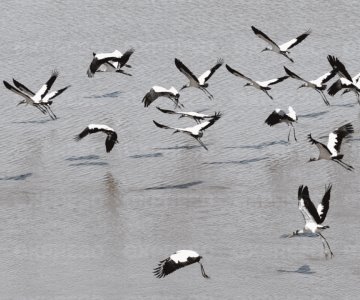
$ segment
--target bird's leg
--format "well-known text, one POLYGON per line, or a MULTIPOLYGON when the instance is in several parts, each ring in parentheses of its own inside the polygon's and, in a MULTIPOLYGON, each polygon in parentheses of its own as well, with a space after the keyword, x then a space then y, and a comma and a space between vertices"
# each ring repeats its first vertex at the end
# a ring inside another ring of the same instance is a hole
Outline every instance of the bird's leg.
POLYGON ((207 95, 210 100, 214 99, 213 98, 213 95, 205 88, 204 87, 200 87, 201 90, 207 95))
POLYGON ((263 89, 263 91, 272 101, 273 99, 273 97, 269 94, 267 90, 263 89))
POLYGON ((288 143, 289 141, 291 131, 291 127, 290 127, 288 135, 288 143))
POLYGON ((295 128, 291 122, 291 126, 293 130, 294 139, 297 143, 297 139, 295 133, 295 128))
POLYGON ((201 268, 201 272, 203 277, 209 279, 210 278, 205 272, 203 265, 199 262, 201 268))
POLYGON ((197 138, 194 138, 201 144, 199 145, 203 146, 207 151, 208 149, 205 145, 198 136, 197 138))
POLYGON ((320 95, 321 95, 324 102, 327 106, 330 106, 330 104, 327 99, 325 95, 322 91, 319 90, 315 90, 318 91, 320 95))
POLYGON ((288 56, 286 52, 281 52, 282 56, 283 55, 293 63, 295 61, 293 59, 288 56))
POLYGON ((360 105, 360 96, 359 92, 356 91, 357 100, 359 105, 360 105))
POLYGON ((46 111, 46 110, 37 104, 33 105, 44 114, 48 113, 46 111))
POLYGON ((337 162, 339 165, 343 167, 349 171, 351 171, 355 169, 350 165, 342 161, 337 159, 333 159, 333 161, 337 162))
POLYGON ((55 120, 54 116, 50 113, 49 109, 45 104, 44 107, 46 111, 53 121, 54 120, 55 120))
POLYGON ((49 109, 49 113, 50 111, 56 120, 57 118, 58 117, 54 114, 49 105, 45 106, 49 109))
POLYGON ((323 243, 325 255, 327 259, 328 255, 328 254, 325 249, 325 245, 324 242, 325 242, 329 251, 331 256, 330 258, 332 258, 334 256, 333 252, 332 252, 330 247, 329 244, 324 236, 319 232, 318 233, 318 234, 321 238, 323 243))

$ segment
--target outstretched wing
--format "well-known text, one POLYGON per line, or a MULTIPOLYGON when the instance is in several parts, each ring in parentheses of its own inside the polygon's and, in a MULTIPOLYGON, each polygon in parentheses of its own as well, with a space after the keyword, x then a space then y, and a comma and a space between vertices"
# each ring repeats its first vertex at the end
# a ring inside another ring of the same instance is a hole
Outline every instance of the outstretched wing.
POLYGON ((208 121, 206 121, 192 127, 192 130, 195 131, 204 131, 208 128, 212 126, 215 122, 221 118, 222 114, 219 112, 217 113, 215 113, 213 118, 212 118, 208 121))
POLYGON ((324 84, 334 77, 337 73, 337 69, 333 69, 329 72, 328 72, 325 74, 321 76, 315 80, 313 81, 320 84, 324 84))
POLYGON ((350 75, 346 69, 344 65, 337 57, 330 55, 327 56, 328 60, 333 69, 336 69, 340 77, 343 77, 352 82, 352 79, 350 75))
POLYGON ((321 221, 317 211, 309 196, 309 194, 308 187, 306 186, 301 185, 298 190, 298 203, 299 209, 303 215, 304 218, 306 222, 313 222, 315 221, 319 225, 321 221))
POLYGON ((57 78, 59 74, 56 70, 54 70, 51 75, 49 79, 39 90, 35 95, 34 98, 35 98, 40 101, 42 99, 43 99, 51 88, 53 84, 57 78))
POLYGON ((279 46, 283 51, 285 51, 292 48, 301 42, 311 33, 311 29, 308 29, 307 31, 296 38, 289 41, 279 46))
POLYGON ((283 81, 288 78, 290 77, 288 76, 284 76, 282 77, 281 77, 273 79, 266 81, 262 81, 261 84, 263 84, 265 86, 273 85, 283 81))
POLYGON ((74 137, 75 140, 78 141, 87 136, 90 132, 89 127, 86 127, 82 132, 74 137))
POLYGON ((118 61, 119 59, 118 57, 112 56, 108 56, 100 59, 96 56, 94 56, 92 61, 87 71, 88 78, 89 77, 93 77, 95 73, 101 65, 110 61, 118 61))
POLYGON ((291 77, 298 80, 308 83, 308 82, 309 81, 305 80, 296 74, 294 73, 284 66, 284 69, 287 74, 291 77))
POLYGON ((279 123, 286 117, 286 113, 282 110, 274 110, 268 117, 265 121, 266 124, 270 126, 271 126, 275 125, 279 123))
POLYGON ((4 84, 6 88, 15 93, 25 98, 30 99, 30 96, 27 94, 23 92, 11 85, 6 81, 3 81, 4 84))
POLYGON ((178 113, 172 110, 161 109, 160 107, 156 106, 156 108, 160 111, 164 113, 171 114, 176 114, 178 113))
POLYGON ((200 84, 203 84, 208 81, 219 67, 223 64, 224 61, 221 57, 219 60, 218 58, 216 65, 214 66, 209 70, 208 70, 205 72, 200 76, 199 76, 198 80, 200 84))
POLYGON ((279 46, 271 39, 264 33, 253 26, 251 26, 251 27, 253 31, 259 38, 263 40, 269 44, 274 48, 278 48, 279 50, 279 46))
POLYGON ((329 137, 327 147, 332 154, 336 156, 340 151, 342 140, 347 136, 352 133, 354 133, 353 127, 351 123, 347 123, 329 134, 329 137))
POLYGON ((120 57, 120 59, 115 60, 119 62, 119 66, 118 67, 119 69, 123 67, 128 61, 130 57, 135 51, 134 47, 129 49, 120 57))
POLYGON ((105 141, 106 151, 108 154, 111 151, 117 141, 117 133, 115 132, 109 132, 105 141))
POLYGON ((190 81, 195 81, 193 82, 199 83, 199 82, 196 76, 182 63, 179 59, 175 58, 175 64, 179 71, 185 75, 190 81))
POLYGON ((226 67, 228 71, 234 75, 242 78, 253 83, 255 83, 255 81, 239 72, 236 70, 232 68, 228 65, 226 63, 226 67))
POLYGON ((52 99, 58 96, 62 93, 67 89, 71 86, 70 85, 68 86, 67 86, 63 88, 56 91, 53 91, 47 94, 42 100, 42 102, 47 102, 52 99))
POLYGON ((31 97, 35 95, 35 93, 33 92, 25 86, 19 82, 14 79, 13 78, 13 82, 15 86, 16 87, 21 91, 27 94, 31 97))
POLYGON ((153 272, 154 274, 157 278, 161 278, 166 276, 171 273, 189 264, 188 262, 179 262, 175 263, 170 257, 162 261, 157 265, 159 266, 155 268, 153 272))
POLYGON ((319 216, 320 220, 320 225, 325 220, 329 207, 329 203, 332 186, 331 184, 327 186, 325 186, 325 193, 320 204, 319 204, 317 208, 317 212, 319 216))
POLYGON ((319 156, 326 157, 330 154, 331 156, 331 152, 328 150, 327 146, 320 142, 312 138, 311 134, 309 134, 308 137, 308 139, 311 144, 315 144, 319 150, 320 153, 319 156))
POLYGON ((154 120, 153 121, 153 122, 157 127, 165 129, 171 129, 178 130, 180 129, 176 128, 165 125, 159 123, 154 120))

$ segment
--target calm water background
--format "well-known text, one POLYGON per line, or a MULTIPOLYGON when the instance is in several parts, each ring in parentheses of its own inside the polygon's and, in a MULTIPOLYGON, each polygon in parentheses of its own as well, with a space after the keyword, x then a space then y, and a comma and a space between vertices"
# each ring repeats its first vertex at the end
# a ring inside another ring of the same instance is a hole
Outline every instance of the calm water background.
POLYGON ((173 58, 178 57, 198 75, 213 65, 220 56, 232 67, 257 80, 266 80, 284 75, 283 64, 305 78, 314 79, 329 70, 327 54, 339 56, 353 76, 360 71, 359 1, 353 1, 102 1, 13 1, 1 3, 0 79, 10 81, 15 78, 35 91, 47 80, 53 68, 61 73, 54 85, 56 89, 71 84, 71 88, 56 99, 52 109, 60 118, 54 122, 31 107, 15 107, 20 98, 3 87, 1 92, 0 205, 0 299, 7 299, 276 299, 329 298, 356 299, 360 293, 359 145, 359 107, 353 94, 329 98, 332 106, 326 107, 318 94, 311 90, 295 90, 300 83, 290 79, 272 87, 273 102, 264 94, 252 88, 243 88, 245 81, 231 75, 223 66, 211 79, 209 88, 215 100, 210 102, 199 89, 187 89, 180 96, 187 109, 207 112, 222 111, 224 117, 203 136, 208 152, 187 136, 156 128, 153 119, 165 124, 187 126, 194 122, 159 113, 154 106, 173 109, 170 101, 160 99, 146 110, 140 101, 152 85, 181 87, 187 80, 175 67, 173 58), (325 234, 336 257, 325 261, 320 240, 316 238, 280 238, 304 225, 297 207, 297 189, 300 184, 308 184, 313 202, 320 201, 327 183, 333 183, 330 209, 326 222, 331 227, 325 234), (307 133, 325 142, 329 132, 348 121, 354 122, 355 134, 343 144, 345 161, 353 165, 356 172, 348 172, 334 163, 323 161, 307 164, 309 157, 317 155, 317 149, 306 141, 307 133), (137 49, 131 59, 133 78, 116 74, 97 74, 90 80, 85 74, 94 52, 124 51, 131 47, 137 49), (188 267, 160 280, 151 275, 159 260, 180 249, 193 249, 204 255, 204 266, 211 279, 202 279, 198 265, 188 267), (267 45, 253 34, 250 25, 258 27, 281 44, 310 28, 314 31, 302 44, 292 50, 293 64, 275 53, 259 53, 267 45), (263 122, 275 107, 286 108, 291 104, 301 117, 296 127, 298 142, 287 143, 287 127, 281 125, 270 128, 263 122), (90 123, 104 123, 117 130, 120 143, 109 154, 105 153, 103 134, 92 135, 77 143, 72 139, 90 123))

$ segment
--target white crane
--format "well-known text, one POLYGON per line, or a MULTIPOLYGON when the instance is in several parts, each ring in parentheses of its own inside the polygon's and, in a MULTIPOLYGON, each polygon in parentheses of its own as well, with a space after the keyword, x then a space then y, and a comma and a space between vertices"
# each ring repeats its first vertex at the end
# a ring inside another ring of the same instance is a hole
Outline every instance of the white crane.
POLYGON ((257 89, 262 91, 273 101, 273 97, 267 92, 271 89, 270 85, 273 85, 282 81, 288 78, 290 76, 285 76, 274 79, 273 79, 266 81, 256 81, 250 78, 235 70, 228 65, 226 63, 226 67, 228 71, 234 75, 242 78, 250 82, 248 83, 247 83, 243 86, 252 86, 257 89))
POLYGON ((205 88, 209 87, 207 82, 218 68, 223 64, 223 59, 219 58, 216 64, 216 65, 209 70, 205 71, 201 76, 197 77, 182 63, 179 59, 175 58, 175 64, 178 69, 182 73, 189 79, 189 83, 188 83, 181 88, 180 91, 186 88, 191 87, 197 88, 201 90, 208 96, 210 100, 213 99, 213 95, 205 88))
POLYGON ((197 140, 200 144, 202 146, 207 150, 209 150, 208 149, 201 140, 204 131, 215 123, 221 116, 221 114, 216 114, 213 118, 208 121, 206 121, 191 127, 182 128, 172 127, 165 125, 163 125, 153 120, 154 123, 157 127, 165 129, 171 129, 175 130, 174 133, 181 132, 182 132, 191 136, 197 140))
POLYGON ((316 209, 310 198, 308 188, 309 187, 301 185, 298 190, 298 206, 303 216, 305 223, 304 229, 297 230, 288 236, 290 237, 307 234, 314 234, 320 237, 322 241, 325 255, 326 259, 329 254, 333 257, 333 253, 326 239, 321 232, 330 227, 326 225, 321 225, 324 221, 326 217, 329 207, 329 203, 332 186, 331 184, 325 187, 325 193, 320 204, 319 203, 316 209))
POLYGON ((280 54, 284 56, 292 62, 294 62, 294 60, 287 55, 290 53, 289 50, 301 42, 311 33, 310 29, 296 38, 293 39, 283 44, 279 45, 277 44, 264 33, 258 29, 253 26, 251 26, 252 29, 255 34, 261 39, 270 44, 270 47, 267 47, 261 51, 272 51, 276 53, 280 54))
POLYGON ((118 143, 117 136, 117 134, 114 129, 113 129, 106 125, 98 124, 90 124, 79 134, 75 136, 74 140, 78 141, 80 140, 89 134, 95 133, 101 131, 99 132, 103 132, 107 134, 107 137, 105 141, 106 151, 108 153, 111 151, 115 144, 116 143, 118 143))
POLYGON ((115 72, 122 73, 126 75, 131 75, 120 69, 124 66, 131 67, 127 63, 130 57, 135 51, 132 47, 123 54, 117 50, 111 53, 93 53, 93 59, 87 71, 88 77, 93 77, 96 72, 115 72))
POLYGON ((355 94, 357 98, 358 103, 360 104, 360 93, 359 95, 360 89, 357 85, 358 83, 358 76, 359 74, 354 77, 355 81, 353 81, 353 79, 349 74, 344 65, 338 58, 334 56, 328 55, 328 60, 332 68, 336 70, 340 78, 331 85, 328 90, 328 94, 332 96, 333 96, 342 89, 346 89, 346 92, 353 91, 355 94))
POLYGON ((293 122, 297 122, 298 118, 295 111, 294 110, 290 105, 288 108, 288 113, 278 108, 273 111, 265 121, 265 123, 271 126, 281 123, 285 123, 289 126, 291 126, 288 135, 288 142, 289 140, 291 131, 291 127, 293 129, 293 133, 295 141, 297 141, 295 133, 295 129, 293 125, 293 122))
POLYGON ((180 250, 175 253, 171 255, 167 258, 161 261, 160 262, 153 272, 157 278, 162 278, 175 271, 186 266, 193 264, 197 262, 200 264, 201 269, 201 273, 203 277, 209 279, 210 277, 206 274, 203 266, 200 261, 203 258, 197 252, 190 250, 180 250))
POLYGON ((179 101, 180 94, 179 93, 173 86, 169 89, 159 86, 153 86, 150 90, 144 97, 142 101, 144 103, 144 107, 147 107, 155 100, 160 97, 164 97, 168 98, 175 104, 175 108, 178 107, 183 107, 183 106, 179 101))
POLYGON ((192 119, 196 121, 195 122, 199 124, 200 123, 206 119, 211 119, 215 117, 220 115, 221 117, 221 113, 216 113, 216 111, 214 115, 209 115, 196 112, 186 112, 182 111, 176 112, 177 111, 163 109, 159 107, 156 107, 158 110, 164 113, 171 114, 175 114, 179 115, 179 118, 187 117, 192 119))
MULTIPOLYGON (((25 88, 24 91, 20 90, 19 88, 15 87, 8 83, 9 82, 3 81, 3 82, 6 88, 24 98, 23 100, 18 103, 18 105, 25 103, 35 107, 45 114, 48 113, 54 120, 54 118, 45 107, 42 106, 41 101, 47 94, 58 76, 58 71, 54 70, 51 75, 49 79, 35 94, 31 92, 33 95, 29 94, 30 90, 23 85, 20 85, 25 88)), ((15 81, 13 81, 17 83, 19 82, 15 81)))
POLYGON ((321 96, 323 100, 326 105, 330 105, 323 91, 327 88, 326 82, 327 82, 331 79, 336 75, 337 71, 336 69, 332 69, 331 71, 326 73, 318 78, 314 80, 308 81, 302 78, 296 74, 294 73, 284 66, 285 71, 289 76, 293 78, 304 82, 304 84, 300 85, 298 88, 306 87, 311 88, 318 92, 321 96))
POLYGON ((353 127, 351 123, 348 123, 338 128, 329 134, 328 142, 327 145, 317 141, 312 138, 311 134, 308 135, 308 138, 311 144, 315 144, 319 150, 319 154, 318 158, 310 158, 309 162, 316 161, 321 159, 334 161, 351 172, 354 168, 350 165, 342 161, 344 155, 340 153, 341 144, 343 139, 350 134, 354 132, 353 127))

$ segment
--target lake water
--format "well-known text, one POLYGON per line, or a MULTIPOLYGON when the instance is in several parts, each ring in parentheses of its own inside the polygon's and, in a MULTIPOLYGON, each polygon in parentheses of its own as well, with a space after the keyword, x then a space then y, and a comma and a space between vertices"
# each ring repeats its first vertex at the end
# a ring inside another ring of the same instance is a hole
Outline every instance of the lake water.
POLYGON ((332 106, 325 106, 319 94, 309 89, 296 89, 301 83, 291 79, 275 85, 271 91, 274 101, 253 88, 244 88, 245 81, 230 74, 223 65, 209 81, 209 91, 215 96, 212 102, 198 89, 185 89, 179 98, 188 111, 223 112, 223 117, 204 134, 203 141, 210 150, 205 150, 191 137, 155 127, 152 120, 172 126, 191 126, 193 121, 159 113, 155 106, 173 110, 172 102, 160 98, 148 108, 143 108, 142 98, 153 85, 180 87, 188 81, 175 67, 174 58, 179 58, 197 75, 214 65, 220 56, 235 69, 257 80, 267 80, 284 75, 283 65, 305 78, 314 79, 331 69, 326 57, 330 54, 339 56, 353 76, 360 71, 358 21, 360 4, 356 1, 111 1, 36 1, 3 1, 1 23, 0 79, 11 82, 12 77, 36 91, 49 77, 52 69, 57 69, 60 75, 54 85, 54 90, 72 84, 70 88, 55 100, 52 108, 59 118, 54 122, 31 107, 16 106, 20 98, 3 87, 1 94, 0 203, 0 299, 54 300, 154 299, 358 299, 360 290, 359 149, 359 107, 353 93, 328 98, 332 106), (297 207, 297 189, 300 184, 309 185, 311 199, 318 204, 328 183, 333 183, 330 209, 325 223, 331 227, 324 233, 335 255, 332 260, 325 260, 320 239, 316 238, 280 238, 303 226, 303 219, 297 207), (319 151, 306 140, 310 131, 314 138, 326 142, 328 133, 346 122, 353 122, 355 133, 343 143, 344 160, 354 166, 355 172, 349 172, 334 163, 326 161, 306 162, 319 151), (132 46, 136 50, 130 60, 132 77, 109 73, 88 78, 86 72, 94 52, 124 51, 132 46), (159 280, 151 272, 158 262, 181 248, 200 252, 209 280, 202 278, 198 264, 190 266, 159 280), (292 51, 293 64, 275 53, 259 53, 267 44, 253 34, 252 24, 281 44, 312 28, 312 34, 292 51), (295 125, 298 142, 287 142, 288 128, 282 124, 271 128, 263 122, 275 107, 286 109, 291 104, 299 116, 299 122, 295 125), (105 151, 104 134, 94 134, 77 143, 72 138, 91 123, 107 124, 117 130, 119 142, 108 155, 105 151))

